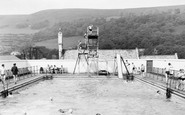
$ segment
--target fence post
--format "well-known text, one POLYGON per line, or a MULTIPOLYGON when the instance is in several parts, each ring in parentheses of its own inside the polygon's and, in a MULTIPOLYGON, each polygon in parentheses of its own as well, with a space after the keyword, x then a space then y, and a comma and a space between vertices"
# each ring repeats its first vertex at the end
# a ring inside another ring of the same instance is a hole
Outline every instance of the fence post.
POLYGON ((36 73, 35 69, 37 68, 34 66, 33 66, 34 72, 34 77, 36 73))
POLYGON ((39 73, 39 69, 37 65, 36 67, 36 73, 38 76, 39 73))
POLYGON ((31 77, 34 77, 35 73, 35 66, 32 66, 33 72, 33 76, 31 77))
MULTIPOLYGON (((157 73, 156 72, 156 68, 154 66, 154 72, 153 73, 157 73)), ((153 75, 153 80, 155 76, 154 75, 154 74, 153 75)))
MULTIPOLYGON (((29 67, 26 67, 26 68, 28 71, 29 73, 30 71, 29 67)), ((26 76, 29 77, 29 74, 32 74, 30 73, 26 76)))
POLYGON ((173 76, 172 77, 173 81, 173 85, 175 85, 175 72, 177 71, 173 70, 173 76))
POLYGON ((5 80, 6 84, 7 83, 7 90, 9 85, 10 80, 9 82, 10 78, 10 74, 9 76, 10 70, 8 70, 7 73, 7 78, 8 78, 7 82, 6 81, 6 77, 5 80))
POLYGON ((32 68, 34 67, 30 66, 31 70, 31 78, 33 75, 33 69, 32 68))
MULTIPOLYGON (((162 67, 162 74, 164 74, 164 69, 162 67)), ((161 78, 161 81, 163 81, 163 75, 161 78)))
POLYGON ((155 68, 157 69, 157 79, 158 81, 159 72, 159 68, 155 68))

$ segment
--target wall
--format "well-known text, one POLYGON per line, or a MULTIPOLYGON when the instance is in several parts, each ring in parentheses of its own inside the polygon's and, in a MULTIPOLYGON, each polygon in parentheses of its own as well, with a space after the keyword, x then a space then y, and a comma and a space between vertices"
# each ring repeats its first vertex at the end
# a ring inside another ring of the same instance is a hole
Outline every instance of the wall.
POLYGON ((185 60, 183 59, 172 59, 168 60, 155 60, 153 61, 153 65, 154 67, 163 68, 167 67, 168 63, 171 63, 173 67, 174 70, 185 69, 185 60))
POLYGON ((71 73, 72 73, 74 68, 75 62, 77 60, 0 60, 0 65, 5 64, 6 69, 11 69, 11 68, 15 62, 18 68, 28 67, 35 66, 35 70, 37 66, 37 68, 44 67, 42 68, 47 68, 48 65, 54 65, 52 66, 56 65, 57 67, 61 67, 62 64, 63 66, 63 67, 67 68, 67 70, 71 73))
POLYGON ((4 64, 6 69, 10 69, 13 65, 15 62, 16 64, 19 68, 28 67, 30 66, 27 60, 0 60, 0 67, 3 63, 4 64))
POLYGON ((77 60, 73 60, 72 59, 68 60, 28 60, 29 65, 32 66, 38 66, 40 69, 40 67, 47 68, 49 64, 51 66, 52 64, 52 66, 56 65, 56 67, 61 67, 62 64, 64 68, 67 68, 68 72, 72 73, 75 65, 75 61, 77 60))
MULTIPOLYGON (((20 68, 34 66, 38 68, 43 67, 43 68, 47 68, 48 65, 56 65, 56 67, 61 67, 62 64, 65 69, 66 67, 69 73, 73 73, 74 68, 76 63, 76 59, 66 59, 64 60, 0 60, 0 65, 5 64, 6 69, 11 69, 11 68, 15 62, 16 63, 18 68, 20 68)), ((107 70, 112 73, 115 70, 116 64, 115 60, 111 59, 113 60, 98 59, 98 66, 99 70, 107 70)), ((87 72, 87 61, 86 63, 85 59, 81 59, 79 64, 80 65, 76 67, 76 73, 81 72, 87 72)), ((128 60, 128 61, 131 65, 132 61, 137 67, 141 67, 139 66, 143 63, 144 65, 146 62, 145 60, 129 59, 128 60)), ((95 61, 91 61, 89 62, 91 70, 90 71, 92 72, 96 70, 97 66, 95 63, 95 61)))
MULTIPOLYGON (((75 67, 76 59, 66 59, 64 60, 0 60, 0 65, 5 64, 5 66, 8 70, 9 69, 14 65, 12 64, 16 62, 17 66, 20 68, 34 66, 38 66, 38 68, 42 67, 46 68, 48 64, 49 65, 56 65, 57 67, 61 67, 62 64, 65 69, 66 67, 69 73, 73 73, 74 67, 75 67)), ((156 59, 154 60, 153 61, 153 66, 156 67, 161 68, 165 68, 169 62, 171 63, 174 68, 174 70, 185 69, 185 60, 181 59, 174 59, 168 60, 156 59)), ((100 71, 102 69, 108 70, 110 72, 114 72, 116 65, 116 64, 113 58, 112 60, 99 59, 99 67, 100 71)), ((80 66, 76 68, 76 73, 81 72, 87 72, 87 64, 85 60, 86 59, 81 59, 80 63, 79 64, 80 66)), ((143 64, 144 64, 146 68, 146 60, 144 59, 128 59, 128 61, 131 65, 132 62, 136 67, 140 67, 142 63, 143 64)), ((93 61, 90 63, 92 69, 91 71, 95 70, 96 68, 96 67, 93 61)), ((123 69, 124 71, 126 70, 124 69, 123 69)), ((131 67, 130 68, 131 70, 131 67)))

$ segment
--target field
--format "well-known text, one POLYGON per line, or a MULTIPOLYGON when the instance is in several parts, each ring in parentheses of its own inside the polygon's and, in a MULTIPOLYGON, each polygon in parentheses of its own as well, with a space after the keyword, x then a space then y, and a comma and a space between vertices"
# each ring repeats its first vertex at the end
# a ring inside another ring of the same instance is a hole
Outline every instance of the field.
MULTIPOLYGON (((82 37, 84 36, 77 36, 75 37, 64 37, 63 40, 63 46, 65 49, 69 49, 74 48, 78 45, 78 41, 81 40, 85 39, 82 37)), ((38 42, 34 44, 36 45, 34 46, 45 46, 47 48, 54 49, 58 49, 58 38, 54 39, 38 42)))
POLYGON ((29 43, 31 43, 31 36, 26 34, 8 34, 6 35, 1 35, 0 38, 0 53, 8 53, 8 54, 13 51, 19 51, 20 48, 24 46, 28 46, 29 43))

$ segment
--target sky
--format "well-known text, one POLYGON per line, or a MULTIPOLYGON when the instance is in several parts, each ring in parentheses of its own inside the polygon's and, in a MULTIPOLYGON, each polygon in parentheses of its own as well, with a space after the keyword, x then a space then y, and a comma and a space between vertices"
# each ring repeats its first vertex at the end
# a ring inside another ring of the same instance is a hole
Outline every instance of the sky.
POLYGON ((29 14, 37 12, 42 10, 51 9, 56 9, 75 8, 84 8, 103 9, 121 9, 132 8, 151 7, 162 6, 181 5, 185 5, 185 0, 0 0, 0 15, 19 14, 29 14))

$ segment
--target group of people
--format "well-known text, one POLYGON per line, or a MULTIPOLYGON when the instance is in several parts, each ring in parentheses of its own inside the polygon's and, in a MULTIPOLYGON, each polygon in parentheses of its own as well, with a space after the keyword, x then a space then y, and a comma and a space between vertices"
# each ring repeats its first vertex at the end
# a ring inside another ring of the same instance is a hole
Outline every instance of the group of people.
POLYGON ((130 64, 127 59, 125 63, 129 72, 135 74, 139 72, 142 74, 142 77, 146 76, 145 75, 145 68, 144 64, 141 64, 141 67, 136 67, 134 63, 133 62, 130 64))
MULTIPOLYGON (((5 64, 2 64, 0 70, 0 79, 2 83, 4 88, 5 88, 6 82, 7 73, 7 69, 5 68, 5 64)), ((16 63, 14 63, 12 68, 11 69, 12 74, 13 76, 14 82, 16 85, 17 81, 18 73, 19 71, 16 65, 16 63)))
MULTIPOLYGON (((184 69, 180 69, 176 75, 177 76, 174 76, 174 72, 173 67, 171 63, 167 63, 169 64, 165 67, 165 75, 166 83, 168 86, 172 83, 169 83, 172 81, 169 81, 173 78, 177 80, 176 85, 176 89, 183 90, 185 90, 185 71, 184 69)), ((131 63, 131 65, 128 61, 127 59, 125 63, 127 68, 129 72, 135 74, 139 72, 141 73, 141 77, 144 77, 145 75, 145 68, 144 64, 142 64, 140 65, 142 66, 137 68, 134 64, 135 63, 131 63)))
POLYGON ((185 73, 184 69, 180 69, 174 77, 174 72, 173 67, 171 63, 168 63, 168 66, 165 68, 166 72, 165 70, 166 76, 165 74, 166 78, 166 84, 169 85, 170 85, 170 79, 172 79, 172 78, 177 80, 176 85, 176 89, 180 90, 184 90, 185 88, 185 73))
POLYGON ((56 74, 59 73, 63 73, 64 72, 64 68, 62 64, 60 68, 58 67, 55 66, 57 65, 48 65, 46 71, 48 73, 56 74))

